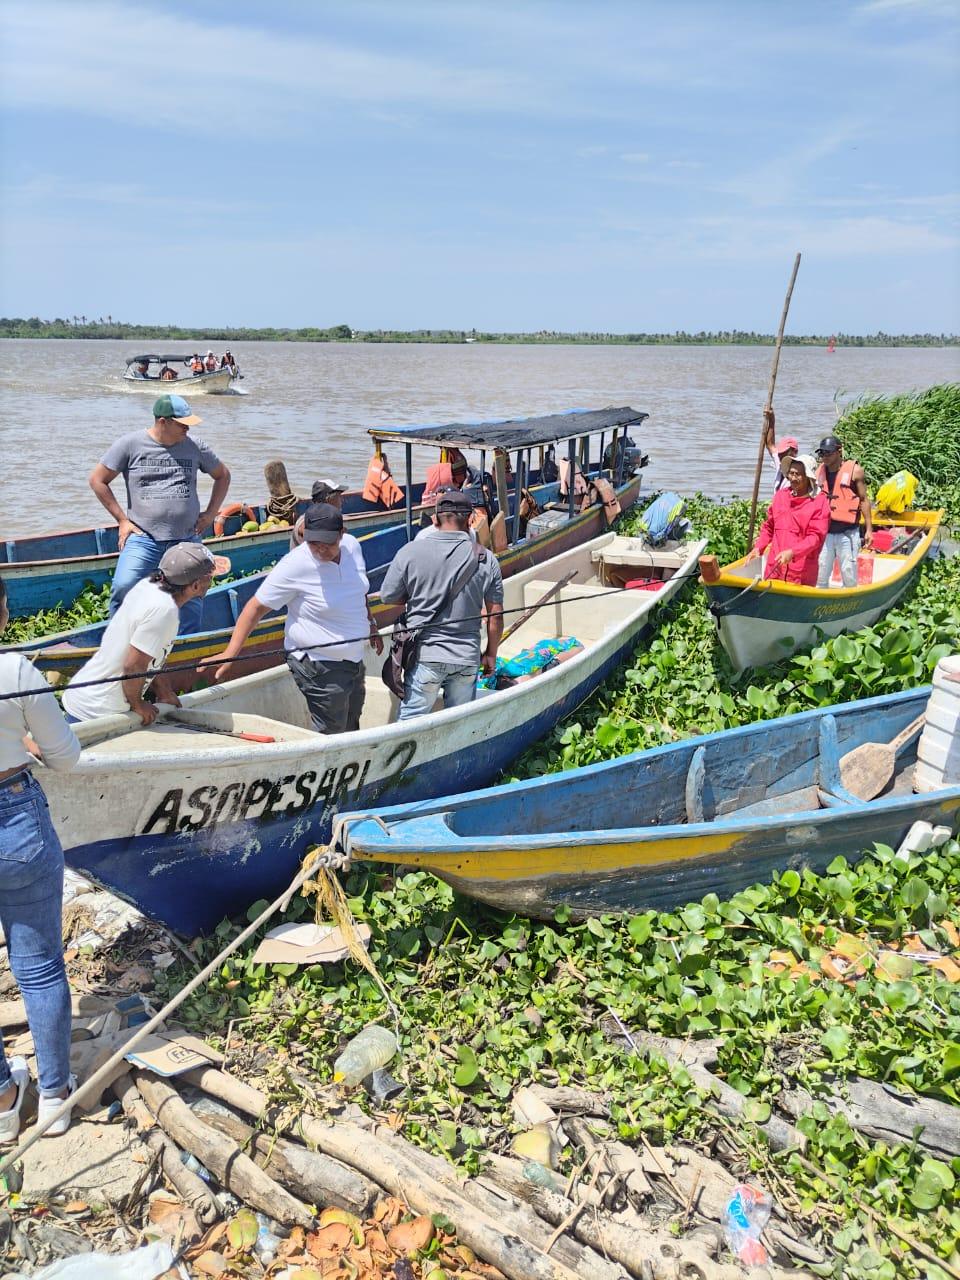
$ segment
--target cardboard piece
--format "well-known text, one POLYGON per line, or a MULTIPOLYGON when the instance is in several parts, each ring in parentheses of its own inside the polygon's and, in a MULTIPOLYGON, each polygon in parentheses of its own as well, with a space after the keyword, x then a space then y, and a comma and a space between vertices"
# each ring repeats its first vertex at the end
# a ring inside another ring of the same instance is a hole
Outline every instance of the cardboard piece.
MULTIPOLYGON (((293 963, 298 965, 335 962, 346 958, 349 952, 340 928, 331 924, 284 924, 269 931, 253 956, 254 963, 293 963)), ((366 948, 371 936, 370 926, 359 922, 356 927, 361 942, 366 948)))
POLYGON ((178 1029, 147 1036, 126 1056, 127 1060, 160 1076, 170 1077, 194 1068, 220 1064, 225 1060, 224 1055, 196 1037, 178 1029))

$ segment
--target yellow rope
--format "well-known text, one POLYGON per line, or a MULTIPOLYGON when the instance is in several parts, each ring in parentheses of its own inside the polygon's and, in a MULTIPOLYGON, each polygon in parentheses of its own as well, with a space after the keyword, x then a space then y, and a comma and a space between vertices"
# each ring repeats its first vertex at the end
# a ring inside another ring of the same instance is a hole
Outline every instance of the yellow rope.
POLYGON ((332 921, 339 930, 350 957, 368 971, 378 986, 396 1023, 399 1037, 399 1013, 382 978, 372 960, 360 936, 340 880, 336 873, 319 861, 329 850, 330 845, 318 845, 309 850, 302 863, 305 870, 317 863, 315 876, 305 881, 301 891, 305 898, 315 893, 317 899, 315 918, 318 924, 332 921))

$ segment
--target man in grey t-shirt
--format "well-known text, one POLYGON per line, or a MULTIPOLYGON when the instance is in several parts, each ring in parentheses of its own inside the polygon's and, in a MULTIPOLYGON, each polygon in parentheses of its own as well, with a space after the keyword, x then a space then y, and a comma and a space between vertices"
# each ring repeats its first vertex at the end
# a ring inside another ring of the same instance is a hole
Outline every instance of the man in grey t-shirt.
MULTIPOLYGON (((101 503, 118 524, 120 553, 112 584, 109 613, 112 618, 127 592, 140 580, 155 572, 165 551, 180 542, 199 542, 219 511, 230 484, 230 472, 211 449, 200 440, 188 438, 189 429, 202 422, 179 395, 164 395, 155 401, 153 426, 121 437, 109 448, 92 472, 88 482, 101 503), (210 475, 214 483, 207 507, 201 512, 196 481, 200 471, 210 475), (121 508, 109 486, 122 473, 127 487, 127 511, 121 508)), ((180 613, 180 633, 191 633, 201 629, 202 599, 191 600, 180 613)))
POLYGON ((487 607, 487 644, 482 661, 484 674, 493 674, 503 626, 503 588, 500 566, 493 554, 478 547, 469 537, 468 524, 473 504, 469 497, 456 489, 439 494, 436 506, 437 529, 428 536, 420 536, 400 550, 390 565, 379 592, 385 603, 403 603, 410 628, 425 627, 418 640, 416 663, 406 675, 400 720, 431 712, 442 690, 445 708, 470 703, 475 698, 477 671, 480 661, 480 614, 487 607), (452 586, 463 584, 450 599, 452 586), (469 578, 470 565, 477 564, 469 578))

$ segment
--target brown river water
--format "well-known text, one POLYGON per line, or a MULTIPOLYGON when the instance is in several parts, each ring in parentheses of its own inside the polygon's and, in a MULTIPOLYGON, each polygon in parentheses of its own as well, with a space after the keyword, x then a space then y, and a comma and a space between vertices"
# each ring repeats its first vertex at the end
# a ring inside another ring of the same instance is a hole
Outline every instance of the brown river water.
MULTIPOLYGON (((261 501, 265 494, 263 463, 278 456, 285 461, 294 490, 303 494, 323 474, 359 487, 371 452, 368 427, 479 420, 626 404, 651 415, 634 439, 651 456, 643 486, 725 494, 750 492, 772 355, 772 347, 626 346, 491 346, 487 345, 240 343, 231 347, 243 374, 239 394, 195 396, 192 407, 205 421, 193 430, 213 447, 233 472, 230 500, 261 501)), ((89 471, 115 436, 150 424, 152 397, 121 382, 125 359, 145 349, 146 343, 87 340, 4 340, 0 342, 0 442, 4 457, 3 507, 5 536, 103 523, 105 515, 86 484, 89 471)), ((779 432, 798 436, 802 450, 811 451, 836 422, 836 403, 867 393, 889 394, 960 379, 960 348, 809 348, 787 348, 782 353, 775 398, 779 432)), ((390 463, 402 484, 402 454, 398 448, 390 463)), ((190 374, 186 371, 178 390, 190 398, 190 374)), ((433 457, 418 456, 419 478, 433 457)))

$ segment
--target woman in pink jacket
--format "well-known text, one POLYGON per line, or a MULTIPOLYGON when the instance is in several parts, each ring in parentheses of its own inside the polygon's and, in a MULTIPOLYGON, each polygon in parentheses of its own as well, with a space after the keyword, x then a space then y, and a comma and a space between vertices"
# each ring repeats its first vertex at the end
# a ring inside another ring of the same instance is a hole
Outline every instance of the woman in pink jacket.
POLYGON ((830 509, 827 497, 819 491, 816 482, 816 463, 808 455, 799 455, 790 462, 786 484, 775 495, 755 543, 748 557, 748 562, 759 556, 769 547, 764 578, 816 587, 819 554, 825 540, 830 520, 830 509))

